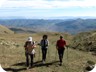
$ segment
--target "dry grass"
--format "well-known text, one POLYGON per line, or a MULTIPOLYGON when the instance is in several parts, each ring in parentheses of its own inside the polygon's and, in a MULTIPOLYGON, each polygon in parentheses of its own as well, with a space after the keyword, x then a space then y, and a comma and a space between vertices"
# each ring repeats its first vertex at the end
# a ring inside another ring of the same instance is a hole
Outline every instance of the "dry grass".
MULTIPOLYGON (((57 39, 59 39, 59 35, 55 33, 50 34, 48 33, 47 33, 49 36, 50 45, 48 51, 46 64, 44 65, 42 65, 40 61, 41 61, 41 51, 39 46, 37 46, 36 51, 36 57, 34 59, 34 67, 28 70, 26 70, 25 62, 25 58, 24 49, 23 47, 24 43, 29 36, 32 36, 34 40, 39 42, 41 39, 43 34, 47 34, 45 33, 41 33, 36 34, 17 34, 5 35, 1 35, 0 38, 0 42, 1 40, 14 42, 18 44, 18 46, 16 46, 13 48, 11 48, 11 46, 0 45, 0 63, 5 70, 9 72, 82 72, 83 70, 83 68, 85 64, 88 60, 94 60, 92 61, 96 62, 96 57, 92 56, 90 53, 78 51, 74 50, 69 48, 67 53, 67 49, 66 48, 63 61, 63 66, 59 66, 58 64, 59 64, 58 60, 58 56, 55 46, 57 39)), ((68 43, 70 43, 70 41, 72 38, 73 37, 69 35, 65 35, 64 33, 64 36, 68 43)))
POLYGON ((12 34, 15 33, 6 27, 1 25, 0 25, 0 34, 12 34))

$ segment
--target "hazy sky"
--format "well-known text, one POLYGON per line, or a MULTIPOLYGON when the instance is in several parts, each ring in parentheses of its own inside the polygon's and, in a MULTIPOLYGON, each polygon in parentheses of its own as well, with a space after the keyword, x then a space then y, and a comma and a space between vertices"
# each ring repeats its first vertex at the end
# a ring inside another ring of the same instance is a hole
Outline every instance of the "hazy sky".
POLYGON ((10 16, 8 17, 14 16, 18 16, 30 18, 48 18, 52 17, 65 16, 95 16, 96 18, 96 0, 0 0, 0 17, 6 17, 10 16))

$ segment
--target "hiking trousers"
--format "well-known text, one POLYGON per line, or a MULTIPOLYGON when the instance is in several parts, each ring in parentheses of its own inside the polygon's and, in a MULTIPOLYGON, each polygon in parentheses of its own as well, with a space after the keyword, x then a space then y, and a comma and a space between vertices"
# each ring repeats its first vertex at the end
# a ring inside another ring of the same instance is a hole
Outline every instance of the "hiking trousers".
POLYGON ((46 60, 47 48, 42 48, 42 60, 45 61, 46 60))
POLYGON ((60 62, 62 63, 63 56, 65 48, 63 46, 62 48, 58 48, 58 53, 60 62))
POLYGON ((33 54, 25 53, 26 59, 26 64, 28 68, 30 66, 28 65, 32 66, 33 64, 33 54), (29 65, 29 56, 31 60, 31 63, 29 65))

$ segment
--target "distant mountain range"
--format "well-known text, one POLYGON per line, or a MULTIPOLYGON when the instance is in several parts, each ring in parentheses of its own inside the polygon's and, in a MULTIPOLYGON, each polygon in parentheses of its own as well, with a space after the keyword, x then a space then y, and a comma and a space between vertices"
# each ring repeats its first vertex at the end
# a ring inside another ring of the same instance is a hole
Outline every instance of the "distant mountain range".
POLYGON ((43 19, 2 19, 0 20, 0 24, 4 25, 8 27, 13 30, 17 31, 22 29, 23 28, 24 30, 33 31, 31 32, 41 31, 56 32, 68 32, 73 34, 74 33, 82 32, 83 31, 96 30, 96 19, 83 19, 79 18, 77 19, 73 18, 75 19, 45 19, 47 20, 43 19))
POLYGON ((9 16, 5 17, 7 16, 4 17, 0 16, 0 19, 75 19, 79 18, 84 19, 96 19, 96 17, 94 16, 60 16, 48 17, 30 17, 18 16, 9 16))

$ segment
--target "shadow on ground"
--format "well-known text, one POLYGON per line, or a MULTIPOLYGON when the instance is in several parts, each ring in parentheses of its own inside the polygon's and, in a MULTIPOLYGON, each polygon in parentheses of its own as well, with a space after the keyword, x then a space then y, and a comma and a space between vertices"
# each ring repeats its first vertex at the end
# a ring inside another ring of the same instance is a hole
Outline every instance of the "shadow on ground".
POLYGON ((55 61, 48 63, 42 64, 42 61, 37 61, 39 62, 35 62, 33 66, 33 68, 36 67, 40 67, 44 66, 48 67, 54 64, 59 62, 60 61, 55 61))
MULTIPOLYGON (((26 65, 25 62, 17 63, 10 66, 21 66, 25 68, 18 68, 17 70, 16 68, 3 68, 5 71, 18 72, 20 71, 26 70, 26 65), (25 66, 25 67, 24 67, 25 66)), ((49 63, 42 64, 42 61, 37 61, 37 62, 34 62, 33 66, 32 66, 32 68, 35 68, 35 67, 42 67, 42 66, 48 67, 56 63, 58 63, 59 61, 54 61, 49 63)))
POLYGON ((3 68, 5 71, 18 72, 20 71, 26 70, 26 67, 24 67, 25 66, 25 62, 17 63, 12 65, 12 64, 10 68, 3 68), (22 66, 23 68, 18 68, 18 69, 13 66, 22 66), (12 68, 11 68, 12 67, 12 68))
MULTIPOLYGON (((42 61, 36 61, 38 62, 34 62, 33 67, 37 67, 46 66, 52 65, 59 62, 60 61, 55 61, 48 63, 42 64, 42 61)), ((17 63, 11 66, 26 66, 25 63, 26 62, 20 62, 22 63, 17 63)))
POLYGON ((5 71, 17 72, 24 70, 26 70, 26 68, 14 69, 16 68, 4 68, 5 71))

